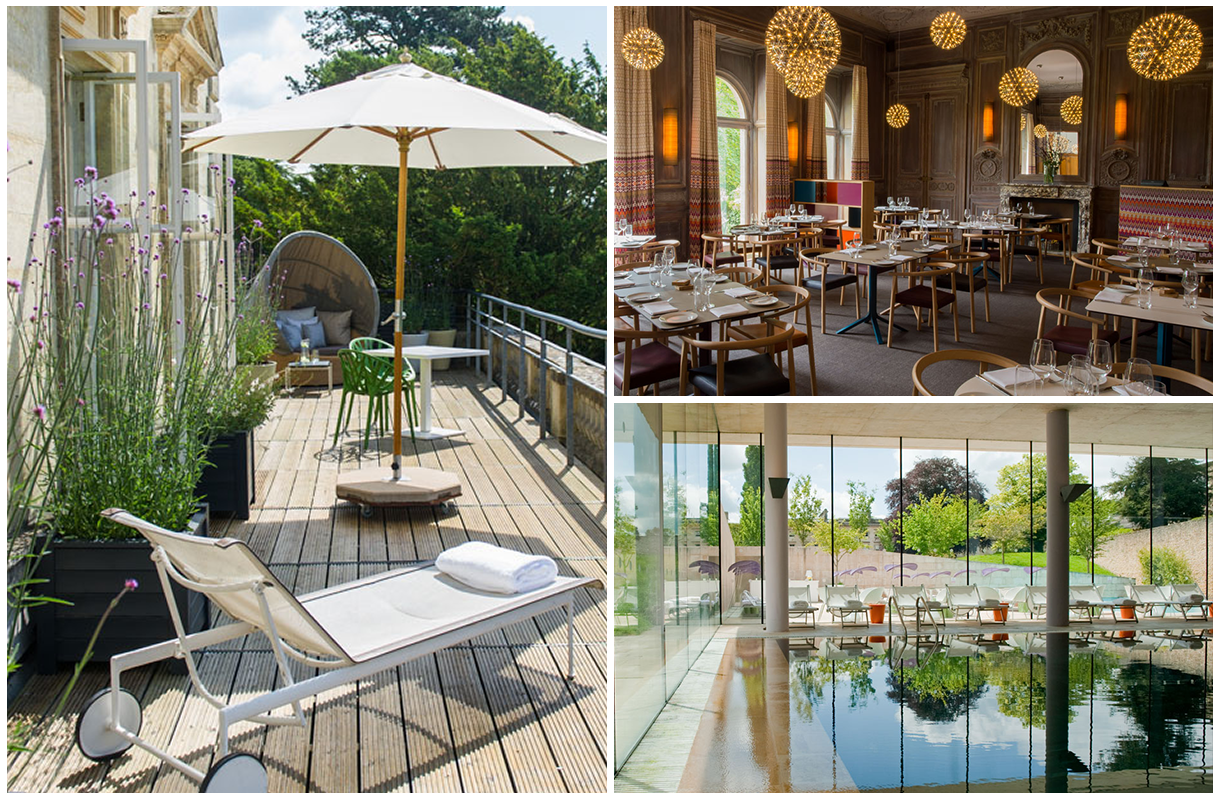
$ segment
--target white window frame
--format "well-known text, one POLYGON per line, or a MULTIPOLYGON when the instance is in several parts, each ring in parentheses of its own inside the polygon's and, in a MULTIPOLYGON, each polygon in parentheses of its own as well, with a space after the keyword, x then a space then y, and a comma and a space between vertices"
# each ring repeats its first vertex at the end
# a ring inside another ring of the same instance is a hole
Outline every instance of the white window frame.
MULTIPOLYGON (((729 73, 717 70, 716 79, 722 79, 734 91, 744 115, 741 119, 717 116, 716 121, 717 128, 726 127, 743 131, 743 161, 746 167, 742 172, 743 195, 742 202, 743 223, 748 219, 748 209, 754 208, 756 195, 755 188, 755 143, 757 138, 755 121, 752 117, 752 106, 747 101, 746 93, 737 78, 729 73)), ((722 229, 725 222, 722 218, 722 229)))

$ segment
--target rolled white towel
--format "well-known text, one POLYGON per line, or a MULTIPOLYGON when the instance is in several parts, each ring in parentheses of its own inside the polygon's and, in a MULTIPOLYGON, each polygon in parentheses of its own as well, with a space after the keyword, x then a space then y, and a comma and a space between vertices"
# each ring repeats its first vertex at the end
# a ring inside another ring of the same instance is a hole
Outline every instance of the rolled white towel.
POLYGON ((529 592, 549 585, 556 579, 558 571, 554 560, 546 556, 527 554, 481 542, 472 541, 444 550, 435 561, 437 569, 456 580, 480 590, 504 594, 513 594, 529 592))

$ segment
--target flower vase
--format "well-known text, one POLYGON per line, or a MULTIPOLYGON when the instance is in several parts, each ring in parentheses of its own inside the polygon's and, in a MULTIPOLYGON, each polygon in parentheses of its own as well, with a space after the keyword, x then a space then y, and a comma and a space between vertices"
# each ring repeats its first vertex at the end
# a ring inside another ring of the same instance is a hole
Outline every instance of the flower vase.
POLYGON ((1044 182, 1047 184, 1053 184, 1056 172, 1052 166, 1048 164, 1044 170, 1044 182))

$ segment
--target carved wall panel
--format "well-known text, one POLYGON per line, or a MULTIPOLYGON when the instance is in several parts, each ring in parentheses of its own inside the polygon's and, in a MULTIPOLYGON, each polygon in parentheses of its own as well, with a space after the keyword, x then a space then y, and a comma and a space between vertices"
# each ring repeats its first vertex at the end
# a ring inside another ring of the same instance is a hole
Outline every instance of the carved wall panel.
POLYGON ((1103 186, 1119 186, 1123 184, 1133 183, 1137 181, 1137 166, 1138 162, 1135 152, 1129 149, 1121 147, 1116 147, 1106 152, 1101 159, 1098 183, 1103 186))
POLYGON ((1023 52, 1045 40, 1052 39, 1063 39, 1077 42, 1088 47, 1093 43, 1093 15, 1079 15, 1075 16, 1050 18, 1032 24, 1021 26, 1019 51, 1023 52))
POLYGON ((1109 39, 1120 39, 1125 42, 1141 23, 1143 14, 1139 8, 1112 13, 1109 17, 1109 39))
POLYGON ((1006 34, 1005 28, 1002 27, 998 28, 991 28, 979 31, 978 48, 979 52, 984 53, 1003 52, 1005 48, 1006 34))
POLYGON ((1002 160, 998 150, 988 147, 976 153, 973 159, 973 166, 972 175, 976 186, 980 184, 997 184, 1001 179, 1002 160))

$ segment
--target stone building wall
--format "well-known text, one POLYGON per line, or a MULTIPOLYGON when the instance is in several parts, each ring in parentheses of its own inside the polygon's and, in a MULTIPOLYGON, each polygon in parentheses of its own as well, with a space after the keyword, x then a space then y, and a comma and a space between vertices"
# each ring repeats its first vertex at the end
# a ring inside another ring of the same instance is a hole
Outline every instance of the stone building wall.
MULTIPOLYGON (((1203 517, 1188 521, 1155 528, 1152 537, 1153 548, 1165 548, 1173 551, 1185 558, 1196 581, 1202 586, 1207 575, 1207 556, 1214 553, 1207 541, 1208 534, 1203 517)), ((1142 575, 1138 555, 1140 550, 1147 550, 1149 546, 1149 534, 1147 529, 1142 529, 1115 538, 1108 543, 1097 563, 1114 573, 1142 580, 1142 575)), ((1210 585, 1207 591, 1210 597, 1210 585)))

